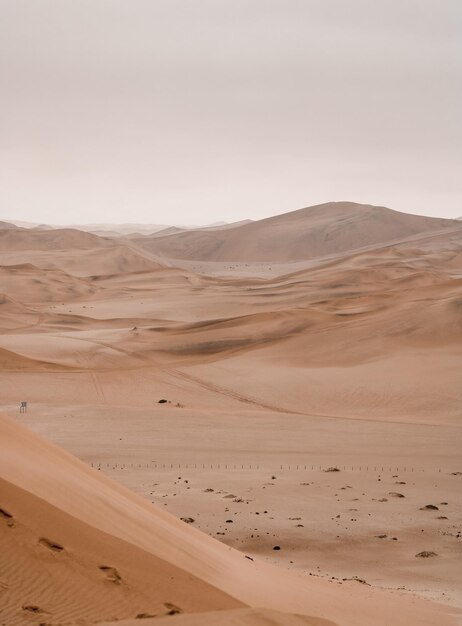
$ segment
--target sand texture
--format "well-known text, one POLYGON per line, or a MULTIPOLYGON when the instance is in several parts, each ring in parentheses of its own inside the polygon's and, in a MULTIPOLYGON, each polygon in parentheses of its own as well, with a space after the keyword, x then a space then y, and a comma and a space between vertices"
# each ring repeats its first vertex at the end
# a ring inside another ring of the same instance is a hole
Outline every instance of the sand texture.
POLYGON ((126 236, 130 229, 102 236, 74 229, 0 228, 0 625, 181 624, 324 626, 442 626, 461 622, 462 486, 462 223, 401 214, 387 209, 347 203, 332 203, 260 221, 177 232, 126 236), (19 413, 19 402, 28 401, 28 413, 19 413))

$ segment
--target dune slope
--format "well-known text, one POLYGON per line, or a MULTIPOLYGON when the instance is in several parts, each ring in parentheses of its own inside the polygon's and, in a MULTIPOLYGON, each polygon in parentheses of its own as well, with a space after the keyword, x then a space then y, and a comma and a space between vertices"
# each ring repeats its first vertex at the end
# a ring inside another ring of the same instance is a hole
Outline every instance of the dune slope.
POLYGON ((304 260, 334 254, 342 254, 365 247, 404 238, 421 233, 461 227, 457 220, 448 220, 401 213, 387 208, 346 202, 334 202, 306 208, 231 228, 214 231, 199 230, 174 234, 163 237, 134 239, 141 247, 170 258, 207 261, 272 261, 283 262, 304 260))
POLYGON ((151 612, 155 614, 237 608, 243 605, 317 616, 347 626, 370 625, 453 624, 445 609, 427 602, 369 588, 358 588, 357 582, 335 585, 323 580, 309 579, 260 562, 246 559, 245 555, 223 545, 149 503, 58 448, 34 435, 3 415, 0 420, 1 524, 1 593, 3 597, 1 618, 7 624, 70 622, 81 617, 93 620, 112 619, 151 612), (85 599, 80 608, 76 605, 76 597, 85 599))
POLYGON ((54 269, 63 271, 73 276, 82 277, 100 275, 107 275, 156 270, 162 267, 149 254, 138 248, 134 249, 132 245, 124 244, 119 241, 74 229, 41 230, 17 228, 0 230, 0 263, 6 266, 26 264, 32 264, 44 270, 54 269))

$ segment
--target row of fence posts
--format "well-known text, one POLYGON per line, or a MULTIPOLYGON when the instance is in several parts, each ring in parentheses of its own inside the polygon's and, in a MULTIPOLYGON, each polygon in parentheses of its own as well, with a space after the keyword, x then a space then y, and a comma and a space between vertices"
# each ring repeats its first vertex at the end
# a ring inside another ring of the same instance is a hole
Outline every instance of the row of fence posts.
MULTIPOLYGON (((192 464, 156 463, 155 462, 143 464, 139 463, 97 463, 91 462, 91 467, 100 469, 105 465, 106 468, 119 469, 206 469, 241 470, 260 470, 260 464, 216 464, 196 463, 192 464)), ((392 472, 412 473, 415 471, 425 472, 424 468, 419 469, 412 467, 408 467, 362 466, 350 466, 348 465, 328 467, 319 465, 293 464, 295 465, 279 465, 278 471, 322 471, 326 472, 347 471, 373 471, 377 473, 392 472)), ((262 471, 275 472, 274 468, 262 467, 262 471)), ((437 471, 441 474, 441 468, 437 471)))

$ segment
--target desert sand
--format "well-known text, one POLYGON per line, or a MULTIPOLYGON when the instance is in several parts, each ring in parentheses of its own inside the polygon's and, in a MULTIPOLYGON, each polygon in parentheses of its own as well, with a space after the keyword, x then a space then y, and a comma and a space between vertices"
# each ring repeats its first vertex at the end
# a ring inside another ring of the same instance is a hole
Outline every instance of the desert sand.
POLYGON ((146 237, 101 236, 73 229, 0 228, 0 292, 1 528, 0 624, 155 623, 201 624, 428 625, 459 623, 462 615, 460 560, 462 551, 461 452, 462 378, 462 223, 407 215, 379 207, 335 203, 255 222, 146 237), (19 401, 28 401, 28 413, 19 413, 19 401))

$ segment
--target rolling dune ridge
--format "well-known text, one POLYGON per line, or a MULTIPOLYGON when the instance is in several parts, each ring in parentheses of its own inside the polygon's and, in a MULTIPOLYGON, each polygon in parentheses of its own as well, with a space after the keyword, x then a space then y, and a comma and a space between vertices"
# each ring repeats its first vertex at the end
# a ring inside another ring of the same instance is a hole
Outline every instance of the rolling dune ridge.
POLYGON ((382 244, 386 242, 440 229, 461 228, 456 220, 449 220, 404 214, 387 208, 346 202, 333 202, 303 209, 238 226, 234 228, 215 232, 199 230, 174 234, 167 237, 145 237, 135 241, 143 248, 170 258, 209 261, 268 261, 279 262, 312 259, 322 255, 345 253, 367 246, 382 244))
POLYGON ((461 620, 462 600, 459 569, 462 546, 462 506, 460 495, 462 316, 462 225, 456 221, 407 215, 379 207, 349 203, 329 203, 261 221, 137 237, 104 237, 74 229, 0 228, 0 543, 0 623, 7 625, 173 624, 357 626, 451 625, 461 620), (28 401, 27 413, 18 413, 19 402, 28 401))

